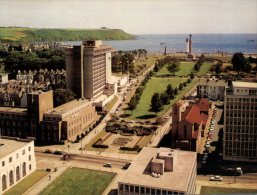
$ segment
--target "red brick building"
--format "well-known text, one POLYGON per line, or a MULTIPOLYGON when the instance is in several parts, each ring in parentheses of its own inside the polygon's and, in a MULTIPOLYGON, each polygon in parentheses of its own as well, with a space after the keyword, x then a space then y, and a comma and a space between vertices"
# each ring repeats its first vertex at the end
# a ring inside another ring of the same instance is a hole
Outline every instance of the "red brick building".
POLYGON ((201 136, 204 136, 204 131, 207 122, 210 109, 210 105, 208 99, 201 99, 193 103, 188 103, 181 100, 176 103, 173 107, 173 113, 172 120, 173 118, 172 127, 172 133, 173 147, 189 150, 196 151, 197 147, 201 140, 201 136))

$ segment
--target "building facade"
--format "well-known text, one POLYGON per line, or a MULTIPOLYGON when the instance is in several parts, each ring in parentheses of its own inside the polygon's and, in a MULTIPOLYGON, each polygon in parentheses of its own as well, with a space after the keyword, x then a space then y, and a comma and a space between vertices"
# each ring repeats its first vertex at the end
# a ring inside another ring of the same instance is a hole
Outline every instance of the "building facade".
POLYGON ((44 113, 41 127, 42 131, 42 135, 41 135, 43 143, 58 143, 63 140, 76 140, 77 136, 81 136, 81 134, 85 132, 89 125, 96 121, 98 118, 95 108, 92 104, 92 102, 84 99, 78 99, 67 103, 48 111, 44 113))
POLYGON ((191 152, 178 150, 174 150, 167 148, 156 148, 144 147, 137 157, 124 174, 118 181, 118 194, 121 195, 158 194, 166 195, 181 194, 194 194, 196 186, 196 170, 197 158, 195 152, 191 152))
POLYGON ((0 140, 0 194, 1 194, 6 191, 11 187, 22 180, 30 174, 36 170, 36 163, 34 151, 34 141, 28 140, 14 139, 12 140, 1 137, 0 140))
POLYGON ((28 94, 27 99, 28 104, 27 108, 7 107, 0 107, 0 128, 2 135, 7 136, 23 138, 31 137, 36 138, 37 143, 47 143, 49 144, 54 143, 58 143, 62 142, 66 140, 75 140, 77 136, 81 136, 83 132, 85 133, 86 129, 94 122, 99 118, 96 112, 95 107, 91 101, 83 99, 78 99, 67 103, 53 109, 53 92, 51 91, 43 92, 39 91, 28 94))
POLYGON ((82 98, 93 99, 97 97, 102 94, 103 94, 106 84, 111 77, 111 53, 113 49, 110 46, 102 45, 102 41, 84 41, 82 45, 78 46, 73 46, 73 48, 67 48, 65 51, 66 55, 67 87, 69 89, 76 93, 77 96, 82 98))
POLYGON ((239 161, 257 162, 257 83, 243 82, 232 82, 232 87, 226 89, 225 97, 224 114, 224 131, 223 152, 223 156, 224 160, 235 160, 235 158, 239 161))
POLYGON ((225 93, 225 89, 228 85, 228 83, 227 82, 223 80, 211 79, 202 78, 199 82, 197 88, 197 95, 201 98, 207 98, 213 100, 224 100, 225 93))

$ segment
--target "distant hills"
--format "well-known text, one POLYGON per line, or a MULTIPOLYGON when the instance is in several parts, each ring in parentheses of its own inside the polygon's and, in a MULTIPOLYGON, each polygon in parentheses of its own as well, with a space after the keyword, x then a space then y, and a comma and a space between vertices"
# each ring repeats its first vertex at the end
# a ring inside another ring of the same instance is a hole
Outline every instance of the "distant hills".
POLYGON ((118 29, 109 29, 104 27, 100 29, 47 29, 36 28, 14 27, 0 27, 0 41, 5 42, 34 42, 63 41, 78 41, 91 39, 106 40, 127 40, 136 38, 132 35, 127 33, 122 30, 118 29))

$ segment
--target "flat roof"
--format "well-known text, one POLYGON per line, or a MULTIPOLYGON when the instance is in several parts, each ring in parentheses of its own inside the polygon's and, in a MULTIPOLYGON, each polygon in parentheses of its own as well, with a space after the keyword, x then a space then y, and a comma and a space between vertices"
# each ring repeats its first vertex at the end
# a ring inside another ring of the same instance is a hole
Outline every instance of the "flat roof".
POLYGON ((67 103, 61 105, 45 113, 46 114, 61 115, 66 113, 74 109, 76 109, 81 106, 90 102, 88 99, 75 99, 77 100, 73 100, 67 103))
POLYGON ((201 78, 198 85, 202 85, 206 86, 204 85, 215 86, 224 86, 224 87, 228 86, 228 84, 225 80, 211 79, 201 78))
POLYGON ((140 153, 132 164, 119 181, 119 182, 124 183, 132 184, 137 186, 141 186, 164 189, 176 191, 187 191, 187 189, 192 172, 194 168, 194 163, 196 163, 196 152, 183 151, 179 150, 174 150, 176 153, 176 158, 174 168, 172 172, 166 172, 158 178, 153 177, 147 172, 146 174, 146 168, 153 158, 156 158, 157 154, 164 151, 173 150, 169 148, 156 148, 144 147, 140 153))
POLYGON ((20 141, 10 139, 0 138, 0 159, 1 159, 6 156, 13 152, 30 143, 31 141, 27 140, 29 141, 25 141, 19 140, 20 141))
POLYGON ((232 83, 233 87, 237 87, 252 88, 256 88, 257 90, 257 83, 251 82, 247 82, 237 81, 233 81, 232 83))
POLYGON ((13 107, 0 107, 0 112, 16 113, 27 113, 27 108, 23 108, 13 107))

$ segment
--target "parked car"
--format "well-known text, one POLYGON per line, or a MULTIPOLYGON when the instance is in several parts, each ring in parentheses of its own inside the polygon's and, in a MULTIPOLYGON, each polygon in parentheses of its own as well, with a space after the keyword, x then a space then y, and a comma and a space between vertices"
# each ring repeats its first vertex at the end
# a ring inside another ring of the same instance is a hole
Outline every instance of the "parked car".
POLYGON ((208 157, 208 153, 204 153, 204 156, 202 157, 207 158, 208 157))
POLYGON ((111 163, 107 163, 102 166, 110 168, 112 167, 112 164, 111 163))
POLYGON ((128 169, 128 167, 132 164, 130 163, 126 163, 123 167, 122 169, 126 169, 124 170, 128 169))
POLYGON ((208 180, 213 181, 222 181, 224 179, 220 176, 213 176, 208 180))
POLYGON ((52 153, 54 152, 50 149, 45 149, 44 153, 52 153))
POLYGON ((202 164, 206 164, 206 160, 202 160, 202 164))
POLYGON ((63 155, 63 152, 58 150, 56 150, 52 153, 55 155, 63 155))
POLYGON ((205 147, 208 148, 210 147, 210 143, 206 143, 205 147))

